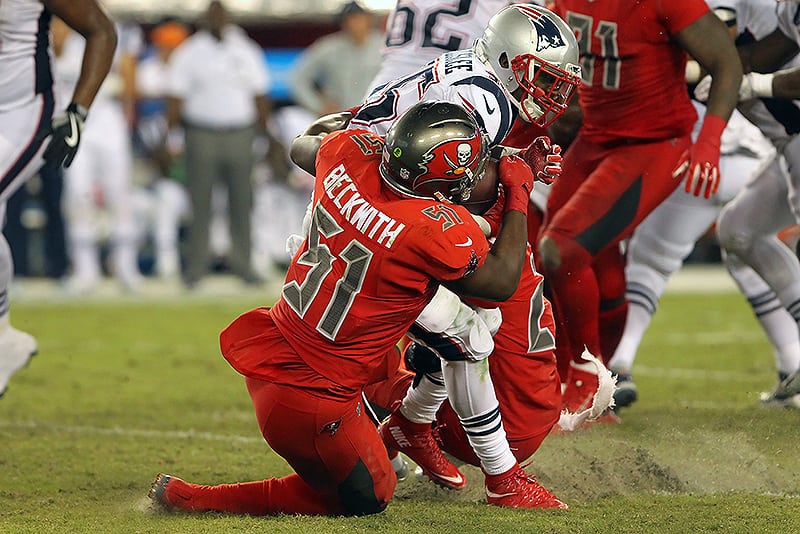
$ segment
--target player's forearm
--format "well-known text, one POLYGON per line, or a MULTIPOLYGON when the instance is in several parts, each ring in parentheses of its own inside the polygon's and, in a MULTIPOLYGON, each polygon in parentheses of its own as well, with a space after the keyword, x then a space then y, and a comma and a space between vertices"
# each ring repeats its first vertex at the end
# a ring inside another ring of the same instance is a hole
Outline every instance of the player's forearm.
POLYGON ((771 89, 771 96, 774 98, 779 98, 796 99, 800 98, 800 67, 789 69, 776 72, 772 78, 771 89))
POLYGON ((527 242, 527 222, 526 217, 521 211, 511 210, 504 215, 502 226, 496 240, 483 265, 472 276, 468 277, 469 284, 458 289, 458 294, 494 301, 503 301, 511 297, 517 289, 525 259, 525 253, 527 242))

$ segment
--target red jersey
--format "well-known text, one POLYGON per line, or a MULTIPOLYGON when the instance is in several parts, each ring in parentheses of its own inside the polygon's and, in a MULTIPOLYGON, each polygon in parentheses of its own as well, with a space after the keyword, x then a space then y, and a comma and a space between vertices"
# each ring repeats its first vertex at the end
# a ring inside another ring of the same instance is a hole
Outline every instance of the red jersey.
POLYGON ((580 50, 583 83, 579 88, 579 98, 583 113, 582 134, 598 144, 623 139, 659 140, 682 136, 690 132, 697 116, 689 98, 685 80, 686 54, 673 36, 710 11, 704 0, 556 0, 554 9, 575 31, 580 50))
POLYGON ((527 260, 523 267, 519 285, 513 296, 504 302, 494 303, 468 299, 471 304, 486 307, 498 306, 502 314, 502 322, 499 330, 494 336, 495 350, 488 359, 490 371, 503 417, 503 424, 510 439, 519 440, 541 433, 543 428, 549 428, 559 417, 561 403, 560 386, 554 351, 555 345, 555 328, 550 303, 543 295, 543 276, 536 271, 530 247, 527 248, 527 260))
MULTIPOLYGON (((400 199, 384 191, 378 169, 384 140, 367 130, 350 129, 332 133, 324 138, 317 156, 312 224, 306 240, 291 262, 280 299, 270 311, 271 320, 291 349, 317 376, 313 378, 327 389, 345 394, 356 392, 376 377, 384 364, 383 359, 405 333, 432 297, 437 287, 436 281, 458 280, 482 265, 490 248, 482 231, 467 210, 461 206, 425 199, 400 199)), ((286 372, 298 358, 284 352, 275 358, 284 362, 273 366, 252 362, 236 368, 244 374, 267 380, 309 387, 306 376, 286 372)), ((264 352, 263 359, 269 360, 272 354, 264 352)))

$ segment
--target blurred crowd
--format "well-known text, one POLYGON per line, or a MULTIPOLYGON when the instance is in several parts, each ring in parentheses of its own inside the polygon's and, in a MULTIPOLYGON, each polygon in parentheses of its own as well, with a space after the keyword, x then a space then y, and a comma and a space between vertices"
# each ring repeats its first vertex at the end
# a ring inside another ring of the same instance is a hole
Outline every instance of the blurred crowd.
MULTIPOLYGON (((275 83, 263 48, 233 21, 224 3, 214 0, 196 21, 171 16, 151 25, 115 20, 119 37, 114 63, 87 121, 79 154, 68 168, 56 171, 45 169, 10 199, 5 233, 13 252, 15 272, 19 278, 46 276, 53 279, 69 294, 91 294, 105 277, 114 277, 125 291, 137 291, 147 276, 181 280, 188 290, 197 287, 208 273, 222 272, 236 275, 243 284, 257 286, 270 278, 281 277, 290 258, 285 250, 285 236, 299 231, 314 179, 290 162, 286 147, 316 117, 360 103, 381 62, 382 20, 353 1, 342 6, 332 30, 307 47, 292 68, 289 98, 269 99, 275 83)), ((58 97, 66 102, 80 73, 84 39, 62 22, 55 19, 51 32, 58 97)))

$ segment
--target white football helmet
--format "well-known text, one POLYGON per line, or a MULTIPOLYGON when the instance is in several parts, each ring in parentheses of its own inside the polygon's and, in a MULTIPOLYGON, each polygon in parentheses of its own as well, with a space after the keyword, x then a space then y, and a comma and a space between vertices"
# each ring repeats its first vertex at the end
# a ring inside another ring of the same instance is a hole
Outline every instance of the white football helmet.
POLYGON ((574 33, 566 23, 550 10, 531 4, 513 4, 500 11, 491 18, 482 36, 475 42, 474 50, 478 59, 487 64, 504 85, 525 120, 546 127, 564 112, 580 81, 579 49, 574 33))

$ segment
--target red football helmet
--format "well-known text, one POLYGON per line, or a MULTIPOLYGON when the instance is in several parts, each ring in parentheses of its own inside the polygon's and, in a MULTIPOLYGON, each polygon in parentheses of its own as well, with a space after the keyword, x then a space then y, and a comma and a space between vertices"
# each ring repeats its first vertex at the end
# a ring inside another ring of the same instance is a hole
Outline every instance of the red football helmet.
POLYGON ((397 119, 387 132, 382 159, 379 166, 381 176, 389 187, 402 195, 417 198, 433 198, 455 202, 462 202, 468 199, 474 186, 483 175, 488 155, 488 140, 482 133, 473 116, 462 107, 452 102, 420 102, 411 107, 397 119))

